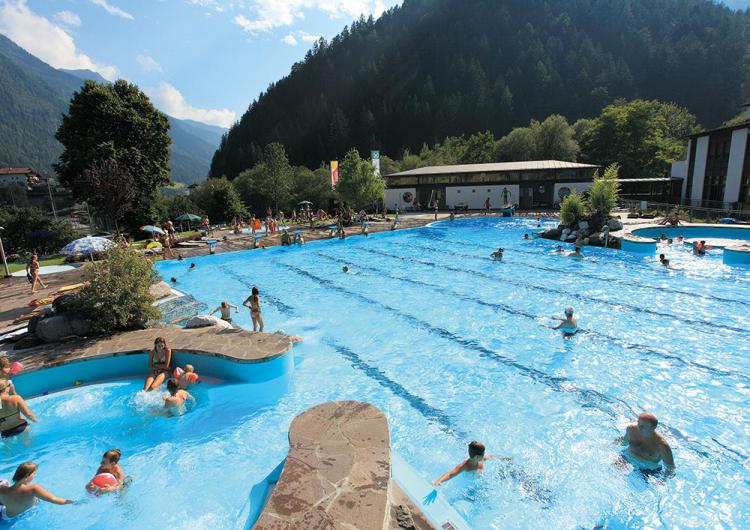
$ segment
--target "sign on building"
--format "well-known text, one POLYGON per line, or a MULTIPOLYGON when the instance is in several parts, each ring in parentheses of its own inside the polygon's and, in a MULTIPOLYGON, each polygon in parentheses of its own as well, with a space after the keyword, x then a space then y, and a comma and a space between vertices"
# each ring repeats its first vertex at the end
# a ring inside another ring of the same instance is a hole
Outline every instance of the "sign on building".
POLYGON ((374 171, 376 175, 380 176, 381 173, 380 168, 380 151, 378 150, 372 150, 371 153, 371 158, 374 171))

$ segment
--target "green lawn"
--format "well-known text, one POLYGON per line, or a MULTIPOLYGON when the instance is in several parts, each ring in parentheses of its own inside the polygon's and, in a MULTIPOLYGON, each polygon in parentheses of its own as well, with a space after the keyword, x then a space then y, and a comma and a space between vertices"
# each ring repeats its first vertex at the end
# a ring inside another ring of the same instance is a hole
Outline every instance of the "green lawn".
MULTIPOLYGON (((61 265, 65 263, 65 256, 59 256, 44 260, 40 260, 39 263, 41 267, 55 265, 61 265)), ((10 272, 13 273, 25 269, 27 263, 9 262, 8 265, 10 272)))

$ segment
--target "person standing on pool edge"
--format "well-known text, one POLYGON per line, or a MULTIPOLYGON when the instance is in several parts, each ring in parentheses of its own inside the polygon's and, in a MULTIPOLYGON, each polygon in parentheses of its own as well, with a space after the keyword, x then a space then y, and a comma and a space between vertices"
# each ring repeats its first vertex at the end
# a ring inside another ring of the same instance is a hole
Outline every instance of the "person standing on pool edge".
POLYGON ((631 463, 646 471, 657 471, 661 469, 661 462, 663 462, 668 475, 673 474, 675 469, 675 465, 670 445, 664 437, 656 431, 658 420, 653 413, 641 413, 638 418, 637 423, 633 423, 627 426, 624 436, 616 441, 627 446, 623 457, 631 463))
POLYGON ((243 303, 243 305, 249 308, 254 332, 263 332, 264 326, 259 295, 259 290, 257 287, 253 287, 251 296, 246 299, 243 303))

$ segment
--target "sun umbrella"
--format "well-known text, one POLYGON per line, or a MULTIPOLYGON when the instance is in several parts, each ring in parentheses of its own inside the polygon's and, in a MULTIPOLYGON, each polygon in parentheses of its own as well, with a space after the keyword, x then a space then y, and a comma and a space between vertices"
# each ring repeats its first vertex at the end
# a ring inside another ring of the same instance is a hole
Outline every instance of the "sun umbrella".
POLYGON ((194 214, 188 213, 186 213, 176 218, 175 220, 180 221, 196 222, 201 220, 202 218, 199 216, 194 214))
POLYGON ((140 227, 141 231, 159 234, 161 235, 165 233, 162 229, 156 226, 152 225, 145 225, 140 227))
POLYGON ((61 254, 72 255, 87 254, 91 255, 93 262, 93 253, 103 251, 116 246, 114 242, 105 238, 99 237, 88 236, 73 241, 65 246, 61 251, 61 254))

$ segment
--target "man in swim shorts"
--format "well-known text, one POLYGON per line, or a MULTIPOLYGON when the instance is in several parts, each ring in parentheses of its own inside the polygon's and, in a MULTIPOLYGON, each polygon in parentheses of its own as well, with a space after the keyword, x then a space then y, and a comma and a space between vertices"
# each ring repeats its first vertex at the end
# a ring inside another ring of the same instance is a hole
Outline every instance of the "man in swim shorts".
POLYGON ((667 441, 660 433, 656 432, 658 421, 655 415, 651 413, 641 413, 638 418, 637 423, 633 423, 627 426, 624 436, 616 440, 627 447, 622 456, 628 461, 642 470, 649 471, 660 471, 662 461, 668 474, 673 473, 675 468, 671 447, 667 441))
POLYGON ((60 505, 71 504, 75 501, 58 497, 47 491, 40 484, 32 484, 38 465, 32 462, 24 462, 18 466, 13 476, 13 485, 5 481, 0 481, 0 497, 2 520, 9 521, 14 519, 34 506, 38 499, 60 505))
POLYGON ((451 479, 465 471, 470 472, 479 471, 484 469, 484 461, 490 459, 511 460, 510 458, 504 457, 498 457, 494 455, 489 455, 485 454, 485 445, 478 441, 471 441, 468 447, 469 458, 464 461, 432 483, 435 486, 439 486, 444 482, 451 479))
POLYGON ((220 306, 213 310, 208 316, 212 315, 217 312, 220 312, 221 316, 221 319, 227 322, 231 323, 232 321, 230 309, 234 307, 235 313, 239 313, 238 307, 225 301, 222 301, 220 306))

